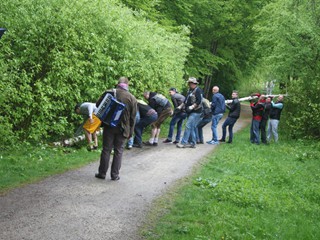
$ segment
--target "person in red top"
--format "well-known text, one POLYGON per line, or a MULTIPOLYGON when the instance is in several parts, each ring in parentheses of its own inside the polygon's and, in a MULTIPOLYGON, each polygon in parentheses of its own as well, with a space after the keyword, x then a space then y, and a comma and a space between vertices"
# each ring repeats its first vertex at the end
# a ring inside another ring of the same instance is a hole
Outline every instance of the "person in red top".
POLYGON ((257 102, 256 103, 252 102, 250 102, 250 104, 252 111, 252 120, 250 134, 250 142, 256 144, 260 145, 260 132, 259 130, 260 126, 260 122, 261 122, 264 110, 265 96, 266 95, 261 95, 259 94, 258 96, 259 98, 257 102))

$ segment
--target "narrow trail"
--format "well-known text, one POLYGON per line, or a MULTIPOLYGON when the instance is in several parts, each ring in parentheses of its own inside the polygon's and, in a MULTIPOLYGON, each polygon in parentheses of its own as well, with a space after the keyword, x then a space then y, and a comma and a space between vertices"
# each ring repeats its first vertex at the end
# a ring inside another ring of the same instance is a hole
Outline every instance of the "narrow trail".
MULTIPOLYGON (((98 161, 79 169, 50 177, 40 182, 16 189, 3 196, 0 196, 0 240, 16 240, 20 239, 29 240, 79 240, 83 239, 98 240, 102 239, 119 240, 134 240, 139 239, 138 228, 144 223, 146 215, 154 200, 165 193, 177 180, 189 175, 195 165, 214 150, 216 146, 205 144, 197 145, 197 149, 178 149, 172 144, 166 144, 160 143, 158 147, 146 147, 139 149, 126 150, 123 157, 122 167, 120 172, 121 180, 116 182, 110 180, 108 171, 107 180, 101 180, 94 177, 98 167, 98 161)), ((241 118, 237 122, 234 128, 235 132, 250 124, 250 108, 242 106, 241 118)), ((210 123, 204 129, 204 139, 208 141, 211 137, 210 123)), ((219 131, 224 119, 219 122, 219 131)), ((235 135, 234 145, 237 140, 235 135)))

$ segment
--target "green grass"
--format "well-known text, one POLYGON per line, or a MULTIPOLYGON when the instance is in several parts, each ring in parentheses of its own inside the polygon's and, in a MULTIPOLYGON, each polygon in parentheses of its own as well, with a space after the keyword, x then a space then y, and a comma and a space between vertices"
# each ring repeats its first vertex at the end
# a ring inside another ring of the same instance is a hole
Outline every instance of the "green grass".
POLYGON ((8 150, 1 152, 0 157, 0 195, 7 191, 25 184, 35 182, 52 175, 57 174, 86 165, 87 163, 99 160, 100 151, 88 152, 84 141, 72 147, 53 147, 41 144, 34 146, 26 143, 20 144, 8 150))
POLYGON ((278 144, 263 145, 257 146, 249 143, 248 128, 235 136, 234 144, 221 144, 213 154, 202 165, 191 178, 185 180, 184 184, 180 184, 165 197, 155 203, 155 208, 151 211, 148 222, 152 222, 142 229, 142 235, 147 239, 159 239, 163 240, 184 239, 202 240, 215 239, 320 239, 320 174, 319 170, 320 164, 320 142, 283 140, 278 144))
MULTIPOLYGON (((34 145, 27 143, 21 143, 6 150, 1 151, 0 156, 0 195, 5 193, 10 190, 24 185, 38 181, 50 176, 61 173, 84 166, 89 163, 98 160, 100 156, 102 145, 102 136, 99 136, 99 150, 91 152, 86 151, 86 141, 82 141, 71 147, 54 147, 44 144, 34 145)), ((169 123, 172 118, 168 118, 162 126, 161 129, 161 137, 164 138, 169 130, 169 123)), ((145 141, 149 139, 151 130, 150 126, 144 130, 143 138, 145 141)))

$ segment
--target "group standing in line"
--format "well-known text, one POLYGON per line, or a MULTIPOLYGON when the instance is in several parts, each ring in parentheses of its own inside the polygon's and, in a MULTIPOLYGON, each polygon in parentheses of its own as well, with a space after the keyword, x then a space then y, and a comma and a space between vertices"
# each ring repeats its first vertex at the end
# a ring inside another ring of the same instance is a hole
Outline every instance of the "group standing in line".
MULTIPOLYGON (((115 126, 110 126, 102 122, 103 130, 102 144, 103 146, 101 154, 99 167, 95 177, 101 179, 105 179, 111 156, 111 152, 114 151, 110 174, 112 180, 116 181, 120 179, 119 173, 121 166, 125 142, 128 140, 127 145, 128 150, 132 147, 141 148, 145 145, 154 147, 158 146, 160 132, 162 123, 171 116, 169 131, 167 137, 162 143, 175 143, 177 148, 196 148, 196 144, 204 144, 203 133, 203 127, 211 121, 212 139, 206 143, 214 145, 224 142, 233 143, 233 127, 240 116, 241 108, 237 90, 232 92, 232 101, 226 104, 225 98, 219 91, 219 87, 215 85, 212 89, 213 94, 211 103, 203 97, 203 90, 198 86, 199 82, 196 78, 190 77, 187 82, 189 88, 186 96, 182 95, 173 87, 169 89, 169 93, 172 103, 164 96, 156 92, 145 91, 143 95, 146 101, 136 99, 129 91, 129 80, 125 77, 121 77, 118 81, 116 89, 116 99, 126 105, 121 118, 119 124, 115 126), (217 127, 225 112, 227 108, 230 112, 222 125, 222 138, 218 138, 217 127), (144 142, 142 140, 142 135, 145 128, 151 124, 151 132, 149 140, 144 142), (184 120, 186 120, 185 128, 182 136, 182 128, 184 120), (228 127, 229 137, 227 140, 227 128, 228 127), (176 135, 173 134, 176 126, 176 135)), ((273 135, 275 143, 279 140, 277 130, 283 105, 283 97, 281 94, 275 104, 271 98, 261 95, 256 103, 252 102, 250 104, 252 111, 252 121, 250 133, 250 142, 260 144, 260 131, 261 133, 261 143, 268 143, 273 135), (268 124, 268 132, 265 131, 268 124)), ((107 90, 101 96, 96 104, 92 103, 86 103, 78 104, 75 108, 76 113, 81 114, 87 119, 88 130, 85 130, 89 150, 97 149, 98 143, 96 132, 100 126, 101 122, 96 119, 93 113, 103 98, 111 90, 107 90), (91 133, 94 138, 94 146, 91 145, 92 138, 91 133)))

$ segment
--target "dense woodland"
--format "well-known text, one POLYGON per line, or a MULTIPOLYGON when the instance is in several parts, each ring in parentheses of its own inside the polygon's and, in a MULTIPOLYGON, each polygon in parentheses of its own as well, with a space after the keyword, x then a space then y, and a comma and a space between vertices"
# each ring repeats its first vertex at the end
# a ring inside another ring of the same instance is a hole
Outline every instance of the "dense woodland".
POLYGON ((76 103, 87 101, 95 102, 103 91, 114 86, 118 78, 123 75, 128 76, 131 81, 130 90, 137 98, 141 98, 143 90, 151 90, 167 94, 168 88, 174 86, 183 92, 186 87, 185 80, 190 76, 196 76, 200 81, 206 97, 211 98, 211 86, 216 85, 220 86, 220 90, 228 99, 233 89, 238 89, 241 96, 247 96, 254 92, 263 92, 265 83, 275 79, 276 85, 273 93, 287 93, 284 115, 282 122, 291 137, 320 139, 320 109, 319 103, 320 77, 320 0, 314 0, 165 0, 76 0, 3 0, 0 9, 0 27, 8 29, 0 40, 0 142, 2 147, 21 141, 50 141, 72 136, 81 119, 72 112, 76 103))

